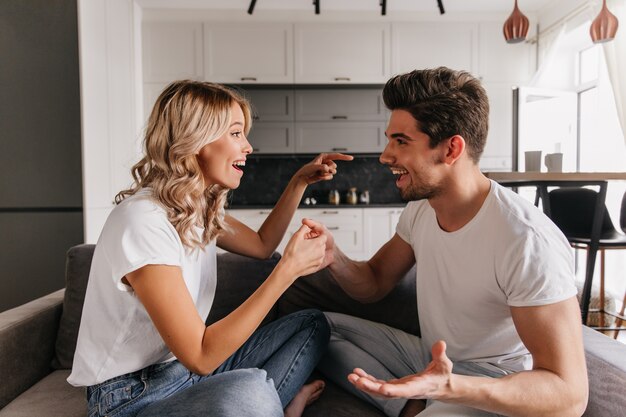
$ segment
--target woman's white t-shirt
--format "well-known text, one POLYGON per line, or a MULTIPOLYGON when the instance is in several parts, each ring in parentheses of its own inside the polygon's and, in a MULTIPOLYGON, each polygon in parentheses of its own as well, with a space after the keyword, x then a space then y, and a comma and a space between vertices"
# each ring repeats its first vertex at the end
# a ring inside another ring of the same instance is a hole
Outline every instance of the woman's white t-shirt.
POLYGON ((473 219, 456 232, 446 232, 440 228, 434 210, 426 200, 409 203, 401 215, 397 228, 397 234, 412 246, 416 261, 416 287, 421 335, 424 342, 429 347, 440 339, 447 343, 447 354, 452 361, 466 361, 489 362, 511 371, 518 371, 531 368, 531 359, 515 328, 510 311, 511 307, 537 306, 559 302, 576 295, 572 251, 562 232, 538 209, 516 194, 492 181, 490 193, 473 219))
POLYGON ((198 249, 191 251, 184 247, 173 225, 168 221, 165 210, 152 198, 150 189, 142 189, 116 206, 108 217, 96 246, 92 262, 82 315, 72 370, 67 382, 75 386, 88 386, 97 384, 114 377, 142 369, 150 365, 175 359, 165 344, 144 307, 130 287, 122 282, 122 278, 127 274, 149 264, 178 266, 200 317, 204 320, 208 314, 214 298, 216 286, 216 253, 214 241, 202 250, 198 249))

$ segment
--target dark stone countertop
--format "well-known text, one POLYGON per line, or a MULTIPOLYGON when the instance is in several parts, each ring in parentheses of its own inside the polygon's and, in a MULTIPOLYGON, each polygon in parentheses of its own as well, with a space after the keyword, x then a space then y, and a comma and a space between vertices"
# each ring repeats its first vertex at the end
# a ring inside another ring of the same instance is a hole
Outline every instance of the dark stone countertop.
MULTIPOLYGON (((406 205, 406 203, 377 203, 373 204, 361 204, 353 205, 345 204, 335 205, 325 204, 307 205, 301 204, 297 209, 338 209, 361 208, 404 208, 406 205)), ((273 209, 274 206, 266 205, 240 205, 232 205, 226 208, 228 209, 273 209)))

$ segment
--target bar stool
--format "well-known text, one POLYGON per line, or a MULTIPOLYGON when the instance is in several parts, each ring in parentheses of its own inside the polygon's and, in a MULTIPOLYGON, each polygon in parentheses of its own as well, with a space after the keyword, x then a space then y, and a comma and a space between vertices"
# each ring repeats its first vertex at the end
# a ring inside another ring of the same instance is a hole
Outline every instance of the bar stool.
MULTIPOLYGON (((611 221, 606 205, 601 208, 601 224, 599 237, 596 242, 592 237, 592 227, 597 214, 599 193, 591 189, 579 187, 553 189, 548 194, 550 219, 559 227, 573 247, 587 250, 587 270, 581 304, 583 323, 587 324, 588 312, 599 312, 601 319, 600 326, 594 327, 598 330, 605 331, 615 330, 615 336, 619 330, 626 330, 621 324, 624 319, 624 304, 620 313, 605 311, 604 277, 605 267, 605 249, 626 249, 626 234, 618 232, 611 221), (599 309, 589 310, 591 286, 597 250, 600 252, 600 304, 599 309), (604 326, 604 314, 617 318, 616 326, 604 326)), ((626 229, 626 194, 622 201, 620 221, 621 229, 626 229)))
MULTIPOLYGON (((623 232, 626 233, 626 191, 623 196, 621 204, 620 217, 620 226, 623 232)), ((624 296, 620 313, 616 323, 616 326, 621 328, 623 322, 625 318, 624 317, 626 305, 626 290, 625 288, 624 296)), ((617 331, 614 336, 617 337, 617 331)))

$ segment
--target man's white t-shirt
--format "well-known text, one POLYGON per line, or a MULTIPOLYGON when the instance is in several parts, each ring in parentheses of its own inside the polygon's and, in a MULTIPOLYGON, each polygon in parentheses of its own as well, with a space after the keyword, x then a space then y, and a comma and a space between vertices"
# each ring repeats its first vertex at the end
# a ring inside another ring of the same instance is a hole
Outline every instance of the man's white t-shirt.
POLYGON ((179 266, 182 272, 183 278, 200 316, 203 320, 207 317, 214 298, 216 286, 216 258, 215 241, 202 250, 190 251, 184 247, 176 230, 168 220, 164 209, 152 198, 150 189, 142 189, 116 206, 108 217, 96 246, 91 267, 72 370, 67 382, 75 386, 88 386, 97 384, 114 377, 139 370, 153 364, 173 360, 173 356, 158 332, 143 305, 136 296, 131 287, 122 282, 122 278, 127 274, 149 264, 179 266))
POLYGON ((489 362, 509 371, 519 371, 532 368, 532 361, 513 324, 510 307, 539 306, 558 302, 576 295, 572 252, 564 235, 541 211, 515 193, 492 181, 490 192, 476 216, 458 231, 446 232, 440 228, 434 211, 427 200, 410 202, 402 213, 396 230, 398 235, 413 247, 416 261, 416 287, 421 335, 427 347, 439 340, 447 342, 447 354, 452 361, 489 362))

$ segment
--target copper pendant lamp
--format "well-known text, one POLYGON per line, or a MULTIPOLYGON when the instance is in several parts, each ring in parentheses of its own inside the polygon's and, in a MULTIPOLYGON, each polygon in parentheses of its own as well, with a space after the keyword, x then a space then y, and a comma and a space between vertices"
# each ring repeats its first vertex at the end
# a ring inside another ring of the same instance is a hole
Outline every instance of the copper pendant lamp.
POLYGON ((514 10, 505 22, 503 28, 503 33, 507 43, 518 43, 525 40, 529 29, 529 20, 519 9, 517 5, 517 0, 515 0, 514 10))
POLYGON ((613 40, 616 34, 618 27, 618 18, 609 11, 606 5, 606 0, 603 0, 603 5, 601 10, 597 17, 595 18, 590 27, 590 34, 594 43, 601 43, 613 40))

